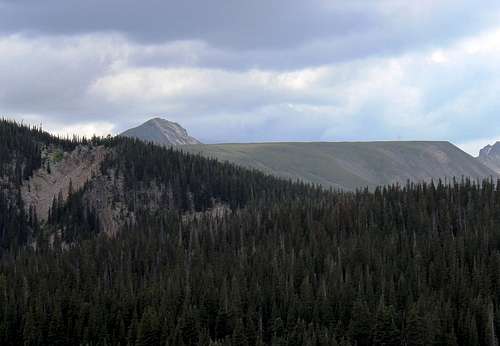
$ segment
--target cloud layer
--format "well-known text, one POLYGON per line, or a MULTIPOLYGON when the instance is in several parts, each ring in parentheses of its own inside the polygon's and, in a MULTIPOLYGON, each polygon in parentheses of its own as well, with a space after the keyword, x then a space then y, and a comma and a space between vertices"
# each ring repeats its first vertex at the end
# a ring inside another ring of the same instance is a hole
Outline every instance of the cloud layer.
POLYGON ((42 4, 37 1, 0 1, 0 109, 3 115, 37 123, 54 132, 115 133, 157 114, 182 123, 195 136, 206 142, 243 142, 250 141, 439 139, 452 141, 475 154, 481 144, 500 137, 499 95, 500 89, 500 26, 496 27, 500 6, 493 2, 478 9, 468 2, 426 1, 404 6, 398 1, 381 1, 368 4, 364 1, 334 2, 325 0, 301 1, 258 1, 245 3, 231 1, 178 3, 151 0, 147 6, 131 1, 107 1, 105 6, 98 6, 96 1, 81 2, 48 0, 42 4))

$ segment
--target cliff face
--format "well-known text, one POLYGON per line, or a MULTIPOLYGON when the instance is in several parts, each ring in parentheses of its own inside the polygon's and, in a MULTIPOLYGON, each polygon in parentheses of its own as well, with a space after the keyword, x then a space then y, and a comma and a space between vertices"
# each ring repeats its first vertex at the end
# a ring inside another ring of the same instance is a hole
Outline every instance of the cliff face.
MULTIPOLYGON (((140 184, 131 189, 126 186, 125 179, 113 167, 103 174, 100 166, 107 158, 117 154, 114 150, 100 146, 86 146, 80 145, 70 152, 65 152, 60 148, 54 146, 44 149, 42 167, 34 171, 33 175, 29 180, 25 180, 21 186, 21 194, 27 213, 31 207, 36 211, 38 219, 46 222, 54 200, 61 199, 63 203, 68 200, 70 191, 83 191, 82 204, 90 207, 95 211, 99 221, 99 230, 111 237, 115 236, 123 226, 135 224, 140 213, 145 212, 154 213, 160 209, 164 210, 168 208, 168 201, 163 200, 166 195, 171 197, 172 191, 163 184, 153 182, 146 184, 140 184), (131 209, 131 204, 136 206, 131 209)), ((225 207, 223 204, 219 204, 206 212, 215 215, 222 215, 225 207)), ((9 182, 0 179, 0 184, 5 184, 5 191, 12 191, 11 199, 15 199, 15 193, 10 187, 9 182)), ((187 212, 182 218, 189 220, 201 213, 187 212)))
POLYGON ((29 180, 24 182, 21 188, 21 194, 26 206, 35 208, 39 219, 43 220, 47 219, 48 213, 54 199, 60 195, 66 201, 70 188, 76 191, 82 188, 89 181, 100 174, 100 164, 105 158, 108 151, 102 146, 94 147, 80 146, 71 152, 64 152, 57 148, 49 148, 44 151, 44 163, 43 167, 34 172, 33 176, 29 180))
MULTIPOLYGON (((134 212, 128 209, 127 202, 131 197, 126 194, 122 177, 111 172, 111 174, 103 174, 100 168, 107 155, 113 155, 113 151, 102 146, 79 146, 71 152, 63 152, 60 148, 52 147, 45 149, 43 156, 44 163, 42 167, 34 172, 33 176, 21 185, 21 196, 27 209, 31 207, 35 210, 39 220, 47 220, 49 212, 54 199, 62 198, 62 202, 67 201, 70 189, 74 192, 84 189, 83 199, 85 204, 94 208, 98 215, 101 230, 110 236, 114 236, 123 225, 135 222, 136 217, 134 212)), ((151 211, 158 210, 161 188, 153 184, 145 188, 134 192, 134 195, 142 195, 144 200, 149 200, 149 205, 143 207, 151 211)))

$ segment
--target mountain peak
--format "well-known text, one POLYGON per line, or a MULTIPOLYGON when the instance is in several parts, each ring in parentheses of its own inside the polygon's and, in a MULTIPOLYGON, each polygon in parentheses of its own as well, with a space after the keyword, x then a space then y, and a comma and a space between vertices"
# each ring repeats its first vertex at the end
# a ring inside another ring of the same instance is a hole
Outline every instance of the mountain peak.
POLYGON ((172 125, 182 127, 176 122, 175 122, 158 117, 154 117, 144 123, 144 124, 148 124, 165 125, 172 125))
POLYGON ((480 150, 479 154, 479 158, 485 158, 493 156, 500 156, 500 141, 496 141, 493 145, 487 145, 482 149, 480 150))
POLYGON ((500 141, 496 141, 493 145, 488 145, 481 149, 479 153, 478 160, 485 165, 496 172, 500 174, 500 141))
POLYGON ((150 142, 161 145, 174 145, 197 144, 201 144, 201 142, 189 135, 186 129, 177 123, 159 117, 155 117, 136 127, 128 130, 122 133, 121 136, 135 138, 142 140, 146 142, 150 142))

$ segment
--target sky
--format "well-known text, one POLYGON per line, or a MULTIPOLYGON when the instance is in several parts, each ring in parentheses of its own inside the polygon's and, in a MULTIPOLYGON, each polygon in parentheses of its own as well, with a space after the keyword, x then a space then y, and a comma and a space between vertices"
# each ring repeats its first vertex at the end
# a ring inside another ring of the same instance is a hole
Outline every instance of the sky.
POLYGON ((449 140, 474 156, 484 145, 500 140, 500 1, 424 0, 414 1, 392 0, 256 0, 248 1, 226 0, 143 0, 0 0, 0 116, 42 126, 46 130, 59 134, 102 135, 115 134, 157 116, 180 123, 195 137, 206 143, 286 141, 449 140))

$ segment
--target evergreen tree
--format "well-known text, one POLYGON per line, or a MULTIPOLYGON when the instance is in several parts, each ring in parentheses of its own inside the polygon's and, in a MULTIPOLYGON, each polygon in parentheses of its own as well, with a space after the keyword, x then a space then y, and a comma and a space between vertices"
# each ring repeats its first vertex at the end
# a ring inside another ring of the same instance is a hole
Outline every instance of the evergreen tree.
POLYGON ((160 326, 157 314, 153 308, 148 306, 144 311, 138 326, 138 329, 136 345, 140 346, 153 345, 160 345, 160 326))

